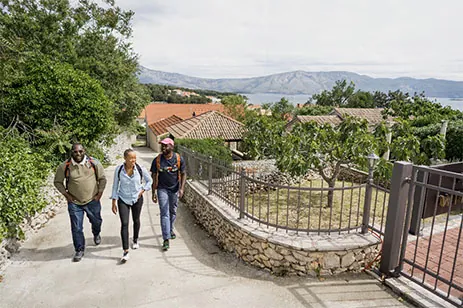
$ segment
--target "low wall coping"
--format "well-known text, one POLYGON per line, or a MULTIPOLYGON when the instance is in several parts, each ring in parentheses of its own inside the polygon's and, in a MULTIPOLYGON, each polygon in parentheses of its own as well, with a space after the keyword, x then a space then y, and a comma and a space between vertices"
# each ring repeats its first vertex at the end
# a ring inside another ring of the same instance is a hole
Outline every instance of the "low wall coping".
POLYGON ((240 219, 238 211, 233 208, 220 198, 214 195, 208 195, 208 190, 200 184, 189 180, 187 183, 194 191, 202 196, 220 215, 230 223, 242 231, 250 235, 273 244, 296 250, 300 250, 312 252, 345 251, 372 246, 380 243, 379 239, 369 233, 365 235, 354 231, 354 233, 346 233, 316 234, 307 234, 303 232, 288 231, 281 229, 277 230, 276 228, 264 226, 248 218, 240 219))

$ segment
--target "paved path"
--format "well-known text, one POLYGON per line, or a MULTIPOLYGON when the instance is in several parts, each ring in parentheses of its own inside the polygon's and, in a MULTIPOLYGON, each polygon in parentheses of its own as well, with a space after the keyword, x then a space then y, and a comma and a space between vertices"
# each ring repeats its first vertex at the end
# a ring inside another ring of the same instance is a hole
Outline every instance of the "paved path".
MULTIPOLYGON (((458 240, 461 227, 454 227, 445 232, 435 233, 431 236, 427 236, 421 237, 414 241, 408 242, 405 255, 406 259, 422 267, 443 278, 463 288, 463 246, 460 242, 458 246, 458 240), (457 245, 459 248, 457 252, 457 245)), ((417 268, 412 268, 410 264, 404 263, 404 271, 418 279, 427 283, 431 286, 441 290, 444 294, 448 294, 449 290, 449 284, 439 281, 417 268)), ((463 293, 454 288, 450 288, 450 294, 457 298, 463 298, 463 293)))
MULTIPOLYGON (((373 278, 367 275, 343 276, 337 279, 320 280, 305 278, 274 277, 266 272, 248 266, 239 261, 232 255, 219 250, 214 239, 210 237, 199 227, 184 206, 180 206, 177 224, 177 239, 172 241, 170 250, 165 253, 161 251, 161 242, 158 206, 147 200, 142 211, 140 249, 131 252, 131 259, 124 265, 118 264, 122 253, 120 235, 119 217, 112 215, 109 198, 114 170, 113 166, 106 169, 109 183, 104 195, 102 215, 103 215, 102 245, 94 247, 89 222, 84 223, 87 245, 85 256, 80 263, 71 263, 73 252, 68 214, 64 208, 41 230, 26 241, 19 254, 15 255, 11 264, 3 274, 4 278, 0 285, 0 307, 158 307, 202 307, 314 307, 407 307, 373 278)), ((153 152, 141 148, 138 152, 138 162, 148 167, 153 157, 153 152)), ((145 201, 151 196, 148 192, 145 201)))

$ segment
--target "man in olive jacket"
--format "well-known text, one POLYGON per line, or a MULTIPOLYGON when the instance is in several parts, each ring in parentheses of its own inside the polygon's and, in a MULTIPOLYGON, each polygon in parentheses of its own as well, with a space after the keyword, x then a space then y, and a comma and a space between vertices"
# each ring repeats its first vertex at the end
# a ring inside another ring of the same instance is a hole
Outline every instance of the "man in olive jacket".
POLYGON ((74 262, 78 262, 83 258, 85 247, 85 239, 83 231, 83 221, 85 212, 92 226, 92 230, 95 245, 101 244, 101 238, 100 234, 102 221, 101 214, 101 205, 100 200, 107 182, 103 167, 100 162, 86 155, 84 147, 78 143, 72 145, 71 157, 61 164, 57 169, 54 180, 54 185, 63 195, 67 199, 70 218, 72 235, 75 252, 73 259, 74 262))

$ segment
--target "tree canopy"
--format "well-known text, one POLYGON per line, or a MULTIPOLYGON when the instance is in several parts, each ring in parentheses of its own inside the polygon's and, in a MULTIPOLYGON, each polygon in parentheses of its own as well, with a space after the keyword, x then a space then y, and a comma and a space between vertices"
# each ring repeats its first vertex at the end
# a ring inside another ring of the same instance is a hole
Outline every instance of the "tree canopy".
POLYGON ((114 0, 104 0, 101 5, 91 0, 81 0, 72 4, 66 0, 1 0, 0 17, 1 56, 5 61, 4 66, 8 68, 7 64, 13 61, 18 63, 13 76, 13 70, 7 68, 4 82, 0 82, 0 89, 8 87, 10 81, 14 80, 25 69, 30 69, 20 63, 30 63, 29 59, 46 57, 52 62, 69 64, 76 70, 82 71, 92 78, 98 81, 108 99, 114 103, 113 113, 116 120, 123 125, 129 124, 140 111, 149 99, 143 87, 139 85, 136 75, 138 68, 138 57, 133 50, 129 41, 132 31, 131 27, 132 11, 125 11, 116 6, 114 0))
MULTIPOLYGON (((56 124, 65 126, 71 140, 84 142, 88 144, 111 132, 114 119, 112 115, 113 104, 106 96, 103 89, 99 83, 82 71, 76 70, 69 64, 52 61, 46 58, 30 58, 25 65, 23 76, 14 80, 10 87, 4 89, 5 93, 4 103, 2 107, 4 119, 17 118, 32 129, 52 130, 56 124)), ((10 124, 4 121, 3 126, 10 124)))

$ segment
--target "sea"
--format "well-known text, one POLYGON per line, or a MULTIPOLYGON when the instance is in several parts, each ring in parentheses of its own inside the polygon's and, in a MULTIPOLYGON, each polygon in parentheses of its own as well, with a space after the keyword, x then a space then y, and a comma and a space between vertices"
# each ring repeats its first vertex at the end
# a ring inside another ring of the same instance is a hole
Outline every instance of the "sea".
MULTIPOLYGON (((248 99, 248 103, 259 105, 266 103, 272 103, 277 102, 283 97, 295 105, 299 103, 300 104, 304 104, 310 99, 311 95, 304 95, 300 94, 294 95, 283 94, 273 93, 257 93, 253 94, 244 94, 248 99)), ((431 100, 439 103, 443 106, 449 106, 453 109, 463 111, 463 98, 456 99, 452 98, 444 98, 430 97, 431 100)))

